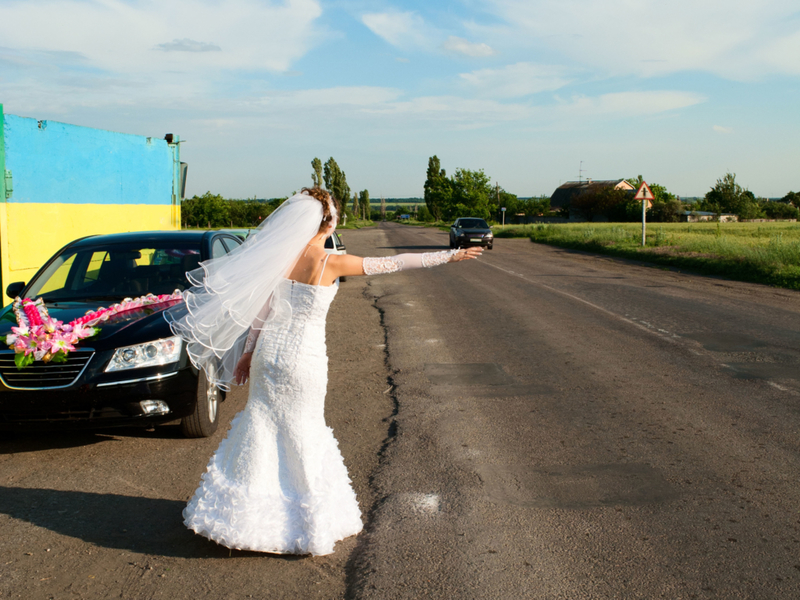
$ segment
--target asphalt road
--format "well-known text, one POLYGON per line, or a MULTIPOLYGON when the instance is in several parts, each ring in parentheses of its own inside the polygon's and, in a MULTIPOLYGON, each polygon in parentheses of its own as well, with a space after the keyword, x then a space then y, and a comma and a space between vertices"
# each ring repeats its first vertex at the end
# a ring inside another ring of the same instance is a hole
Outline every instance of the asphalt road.
MULTIPOLYGON (((626 262, 532 244, 526 240, 500 240, 481 260, 392 275, 352 279, 343 284, 328 320, 330 375, 326 417, 337 435, 367 522, 365 533, 340 543, 332 557, 279 558, 226 550, 183 529, 179 514, 226 427, 209 440, 182 440, 171 427, 75 434, 14 435, 0 441, 0 598, 410 598, 800 598, 800 489, 797 484, 800 408, 800 297, 798 293, 644 267, 626 262)), ((378 228, 343 233, 349 252, 364 256, 445 249, 448 236, 437 230, 386 224, 378 228)), ((222 416, 227 422, 245 402, 241 390, 227 399, 222 416)))
MULTIPOLYGON (((387 330, 389 359, 398 407, 395 438, 388 447, 374 484, 382 501, 374 512, 359 561, 359 589, 374 598, 800 598, 800 461, 800 294, 673 272, 502 238, 479 261, 373 279, 387 330)), ((447 243, 446 233, 388 224, 375 242, 387 253, 438 249, 447 243)))

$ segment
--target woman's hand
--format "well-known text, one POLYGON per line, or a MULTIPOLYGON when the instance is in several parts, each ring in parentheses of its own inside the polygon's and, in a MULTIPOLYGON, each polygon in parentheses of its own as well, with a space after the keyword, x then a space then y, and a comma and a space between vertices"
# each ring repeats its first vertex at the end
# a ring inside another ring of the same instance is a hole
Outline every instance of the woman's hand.
POLYGON ((249 377, 249 374, 252 357, 252 352, 248 352, 243 354, 237 364, 234 373, 234 379, 235 383, 240 385, 246 383, 249 377))
POLYGON ((480 246, 472 246, 466 249, 462 249, 457 252, 451 257, 449 262, 458 262, 463 260, 476 259, 480 257, 483 252, 483 248, 480 246))

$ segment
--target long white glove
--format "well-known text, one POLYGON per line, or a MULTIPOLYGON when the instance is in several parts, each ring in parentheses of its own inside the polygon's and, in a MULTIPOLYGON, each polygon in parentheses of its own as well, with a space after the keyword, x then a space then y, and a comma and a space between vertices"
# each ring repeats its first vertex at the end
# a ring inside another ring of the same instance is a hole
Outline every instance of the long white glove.
POLYGON ((407 253, 384 257, 364 257, 362 265, 364 274, 368 275, 385 274, 405 270, 421 268, 423 267, 428 268, 450 262, 451 258, 459 251, 457 250, 422 253, 407 253))

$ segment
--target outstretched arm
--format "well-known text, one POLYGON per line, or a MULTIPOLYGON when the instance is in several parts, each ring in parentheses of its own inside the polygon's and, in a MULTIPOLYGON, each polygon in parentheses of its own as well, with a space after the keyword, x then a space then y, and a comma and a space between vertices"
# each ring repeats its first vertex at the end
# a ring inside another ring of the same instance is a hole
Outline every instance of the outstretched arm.
POLYGON ((335 277, 382 274, 424 267, 428 268, 447 263, 478 258, 482 253, 482 247, 471 247, 467 249, 421 253, 407 253, 384 257, 368 257, 364 258, 352 255, 331 255, 327 266, 335 277))

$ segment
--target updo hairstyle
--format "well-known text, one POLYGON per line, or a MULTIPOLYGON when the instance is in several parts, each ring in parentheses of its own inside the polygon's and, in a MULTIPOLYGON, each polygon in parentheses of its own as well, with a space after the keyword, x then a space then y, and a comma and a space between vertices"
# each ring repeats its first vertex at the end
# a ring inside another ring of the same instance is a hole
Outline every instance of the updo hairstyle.
POLYGON ((302 188, 301 193, 311 196, 321 202, 323 209, 323 218, 320 227, 320 231, 329 228, 333 225, 334 216, 331 210, 331 206, 338 208, 336 201, 327 190, 318 187, 306 188, 302 188))

